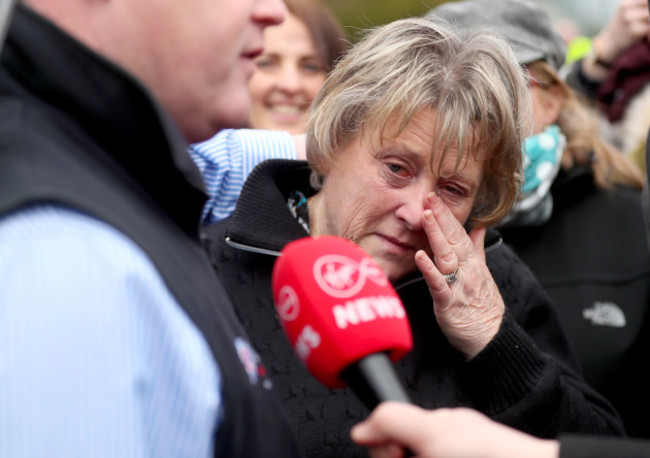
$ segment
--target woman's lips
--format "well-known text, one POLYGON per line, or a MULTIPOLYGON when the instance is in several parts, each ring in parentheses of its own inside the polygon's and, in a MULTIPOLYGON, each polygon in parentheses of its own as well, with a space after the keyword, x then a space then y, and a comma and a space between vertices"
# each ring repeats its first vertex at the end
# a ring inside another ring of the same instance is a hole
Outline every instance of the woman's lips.
POLYGON ((294 124, 300 122, 302 122, 307 112, 301 105, 291 104, 285 104, 279 103, 277 104, 267 104, 267 112, 270 118, 275 122, 281 124, 294 124))
POLYGON ((417 250, 415 245, 384 234, 375 234, 382 240, 396 251, 405 252, 413 252, 417 250))

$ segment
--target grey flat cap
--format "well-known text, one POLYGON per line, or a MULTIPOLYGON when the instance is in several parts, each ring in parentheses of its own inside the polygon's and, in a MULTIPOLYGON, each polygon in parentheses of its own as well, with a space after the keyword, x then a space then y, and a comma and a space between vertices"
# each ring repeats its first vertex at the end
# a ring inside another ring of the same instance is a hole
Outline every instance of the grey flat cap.
POLYGON ((532 1, 522 0, 462 0, 442 4, 426 14, 425 18, 435 21, 441 20, 455 26, 474 29, 488 29, 497 31, 504 35, 510 43, 518 61, 521 65, 544 59, 557 71, 564 64, 566 52, 566 44, 555 28, 548 12, 539 5, 532 1))

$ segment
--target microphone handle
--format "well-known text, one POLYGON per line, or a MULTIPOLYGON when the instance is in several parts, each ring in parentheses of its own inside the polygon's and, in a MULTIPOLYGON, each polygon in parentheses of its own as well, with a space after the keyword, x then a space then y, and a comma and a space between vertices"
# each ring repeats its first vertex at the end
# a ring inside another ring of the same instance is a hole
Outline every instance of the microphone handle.
POLYGON ((365 357, 344 369, 341 374, 341 379, 348 384, 348 385, 368 408, 369 410, 373 410, 380 402, 387 401, 397 401, 412 404, 401 382, 396 373, 391 361, 385 353, 376 353, 365 357))
MULTIPOLYGON (((349 366, 341 372, 341 377, 367 407, 371 411, 382 401, 397 401, 412 404, 401 382, 396 373, 391 361, 385 353, 376 353, 365 357, 349 366)), ((408 449, 404 449, 405 458, 416 456, 408 449)))

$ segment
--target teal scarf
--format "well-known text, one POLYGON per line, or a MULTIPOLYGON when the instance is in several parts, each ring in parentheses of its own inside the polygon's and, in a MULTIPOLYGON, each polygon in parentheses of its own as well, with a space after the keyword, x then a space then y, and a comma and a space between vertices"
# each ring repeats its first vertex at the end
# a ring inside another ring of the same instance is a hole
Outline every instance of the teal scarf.
POLYGON ((523 148, 524 181, 521 191, 521 197, 505 221, 506 225, 539 225, 545 223, 550 218, 552 211, 552 198, 549 192, 551 185, 559 170, 561 157, 567 141, 557 125, 552 125, 539 134, 526 138, 523 148))

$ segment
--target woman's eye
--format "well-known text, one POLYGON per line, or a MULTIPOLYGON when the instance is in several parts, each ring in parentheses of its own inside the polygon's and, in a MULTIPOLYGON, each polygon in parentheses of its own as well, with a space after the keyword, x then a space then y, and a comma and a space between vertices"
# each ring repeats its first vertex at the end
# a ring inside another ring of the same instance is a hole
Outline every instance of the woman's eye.
POLYGON ((306 63, 303 63, 302 66, 303 70, 304 70, 311 73, 319 73, 324 72, 320 64, 315 62, 310 62, 306 63))
POLYGON ((397 164, 391 163, 389 163, 388 166, 389 169, 392 173, 397 175, 401 177, 405 177, 409 174, 408 173, 405 168, 397 164))
POLYGON ((255 61, 256 66, 258 69, 267 68, 271 66, 272 65, 272 61, 269 59, 260 58, 255 61))
POLYGON ((461 188, 453 185, 446 185, 441 188, 446 192, 454 195, 463 196, 465 195, 465 191, 461 188))

